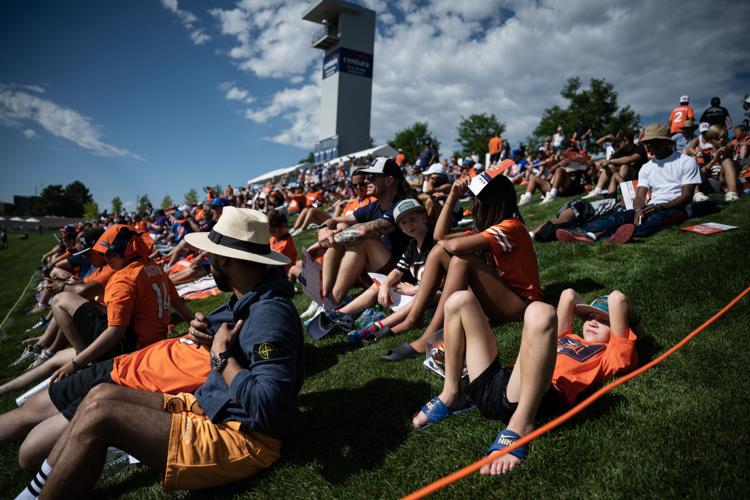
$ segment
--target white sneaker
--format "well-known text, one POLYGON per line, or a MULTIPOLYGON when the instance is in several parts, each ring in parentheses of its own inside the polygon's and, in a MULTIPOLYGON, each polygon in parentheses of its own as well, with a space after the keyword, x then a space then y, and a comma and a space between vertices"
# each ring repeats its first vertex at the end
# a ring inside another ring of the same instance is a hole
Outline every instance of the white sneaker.
POLYGON ((725 201, 730 202, 738 201, 739 197, 737 193, 735 192, 730 191, 725 194, 725 201))
POLYGON ((17 366, 25 362, 29 362, 32 358, 36 358, 38 354, 31 346, 27 346, 21 354, 18 359, 13 362, 8 366, 17 366))
POLYGON ((522 206, 527 204, 531 202, 532 201, 532 197, 526 193, 520 197, 518 204, 518 206, 522 206))
POLYGON ((305 319, 314 317, 321 312, 325 308, 314 301, 312 301, 310 305, 306 311, 300 315, 300 319, 305 319))
POLYGON ((44 363, 52 357, 54 353, 47 350, 43 350, 40 354, 36 355, 36 359, 28 366, 26 370, 29 370, 37 367, 44 363))
POLYGON ((702 202, 706 201, 710 198, 703 193, 699 191, 696 191, 693 197, 693 202, 699 203, 702 202))
POLYGON ((593 190, 581 198, 584 199, 589 199, 594 198, 599 196, 601 195, 594 190, 593 190))
POLYGON ((542 204, 547 204, 553 202, 556 198, 556 196, 552 196, 552 195, 548 193, 546 197, 539 203, 542 204))

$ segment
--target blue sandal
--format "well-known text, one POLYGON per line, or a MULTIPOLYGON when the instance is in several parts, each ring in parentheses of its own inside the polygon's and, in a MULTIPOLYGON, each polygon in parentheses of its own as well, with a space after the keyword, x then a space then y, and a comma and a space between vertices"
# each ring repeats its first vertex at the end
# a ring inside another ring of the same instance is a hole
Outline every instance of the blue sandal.
MULTIPOLYGON (((505 448, 516 442, 516 441, 522 437, 515 432, 508 429, 504 429, 498 433, 493 443, 484 455, 486 456, 494 452, 505 448)), ((529 453, 529 446, 528 444, 515 449, 509 453, 523 461, 529 453)))
POLYGON ((427 403, 421 407, 421 411, 424 413, 428 420, 426 424, 418 428, 417 430, 422 430, 440 422, 451 416, 475 409, 475 405, 472 403, 468 403, 465 407, 457 409, 451 409, 441 401, 437 395, 427 403))

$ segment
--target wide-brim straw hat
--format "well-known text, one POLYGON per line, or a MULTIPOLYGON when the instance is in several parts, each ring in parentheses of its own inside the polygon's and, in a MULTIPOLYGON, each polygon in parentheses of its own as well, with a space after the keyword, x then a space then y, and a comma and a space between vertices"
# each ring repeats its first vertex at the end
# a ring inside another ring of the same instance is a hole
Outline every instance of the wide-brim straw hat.
POLYGON ((228 206, 224 208, 223 213, 214 227, 210 232, 201 232, 186 234, 185 239, 190 245, 213 254, 270 265, 286 265, 290 263, 290 259, 281 253, 271 250, 269 242, 268 217, 262 212, 255 210, 228 206))

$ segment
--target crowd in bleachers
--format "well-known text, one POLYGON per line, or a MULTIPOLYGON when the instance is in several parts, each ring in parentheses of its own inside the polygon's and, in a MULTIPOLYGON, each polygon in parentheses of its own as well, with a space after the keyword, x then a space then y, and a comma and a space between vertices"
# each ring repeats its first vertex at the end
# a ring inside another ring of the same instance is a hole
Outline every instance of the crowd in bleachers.
MULTIPOLYGON (((432 368, 444 377, 443 391, 417 411, 411 424, 418 430, 475 407, 487 416, 507 423, 489 450, 502 449, 532 430, 538 417, 572 405, 583 390, 638 365, 634 347, 641 320, 623 293, 615 291, 588 304, 573 290, 564 291, 557 308, 545 303, 534 245, 542 242, 623 244, 736 201, 748 187, 750 139, 746 120, 735 125, 717 97, 698 120, 684 95, 666 123, 595 137, 583 119, 573 131, 560 128, 535 148, 513 147, 497 133, 488 140, 488 161, 475 155, 439 159, 438 150, 426 142, 419 157, 365 158, 305 168, 259 185, 205 189, 204 201, 131 213, 112 214, 61 229, 58 242, 42 259, 43 278, 32 313, 41 315, 16 365, 30 370, 0 387, 0 394, 26 387, 49 375, 50 386, 30 397, 21 408, 0 416, 0 445, 22 438, 19 460, 23 468, 40 471, 24 493, 33 496, 47 486, 52 492, 90 490, 100 473, 107 446, 119 447, 163 473, 165 489, 206 487, 246 477, 269 466, 279 458, 282 440, 288 436, 302 378, 302 328, 290 298, 308 285, 310 264, 319 266, 319 289, 302 317, 312 340, 341 331, 353 346, 401 334, 406 340, 381 356, 391 362, 426 356, 432 368), (207 279, 219 291, 231 293, 228 304, 207 315, 192 312, 175 286, 207 279), (490 324, 523 321, 522 345, 515 367, 500 367, 490 324), (532 203, 538 191, 543 205, 567 197, 554 217, 537 227, 527 227, 520 207, 532 203), (173 322, 189 322, 187 335, 168 339, 173 322), (87 470, 78 484, 65 484, 63 477, 77 467, 87 470), (314 243, 299 249, 294 238, 307 231, 314 243), (575 314, 585 319, 580 335, 571 331, 575 314), (405 337, 427 319, 426 330, 416 338, 405 337), (227 455, 221 461, 205 450, 218 447, 227 455), (190 428, 196 429, 191 442, 178 438, 190 428), (465 373, 470 381, 465 391, 460 384, 465 373)), ((505 473, 517 466, 529 451, 522 447, 484 467, 485 474, 505 473)))

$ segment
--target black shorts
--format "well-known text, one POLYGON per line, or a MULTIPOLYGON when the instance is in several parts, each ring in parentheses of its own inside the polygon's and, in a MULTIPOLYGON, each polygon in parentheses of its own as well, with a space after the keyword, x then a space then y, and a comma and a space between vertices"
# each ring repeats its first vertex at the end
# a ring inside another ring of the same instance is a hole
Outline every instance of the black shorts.
POLYGON ((111 377, 111 373, 113 368, 113 359, 109 359, 94 364, 77 372, 50 385, 48 390, 51 401, 64 417, 68 420, 72 419, 79 405, 93 387, 102 383, 114 383, 111 377))
MULTIPOLYGON (((108 326, 107 312, 105 307, 95 302, 87 302, 78 307, 73 316, 73 320, 74 324, 88 346, 100 335, 108 326)), ((100 357, 101 360, 113 358, 121 354, 132 352, 136 348, 135 339, 135 335, 129 330, 111 350, 100 357)))
MULTIPOLYGON (((517 407, 518 403, 509 401, 507 397, 507 387, 513 368, 509 367, 502 367, 497 357, 481 374, 467 385, 466 393, 477 406, 484 417, 498 419, 507 424, 517 407)), ((553 386, 545 394, 537 412, 537 418, 545 417, 558 412, 563 408, 558 392, 553 386)))

